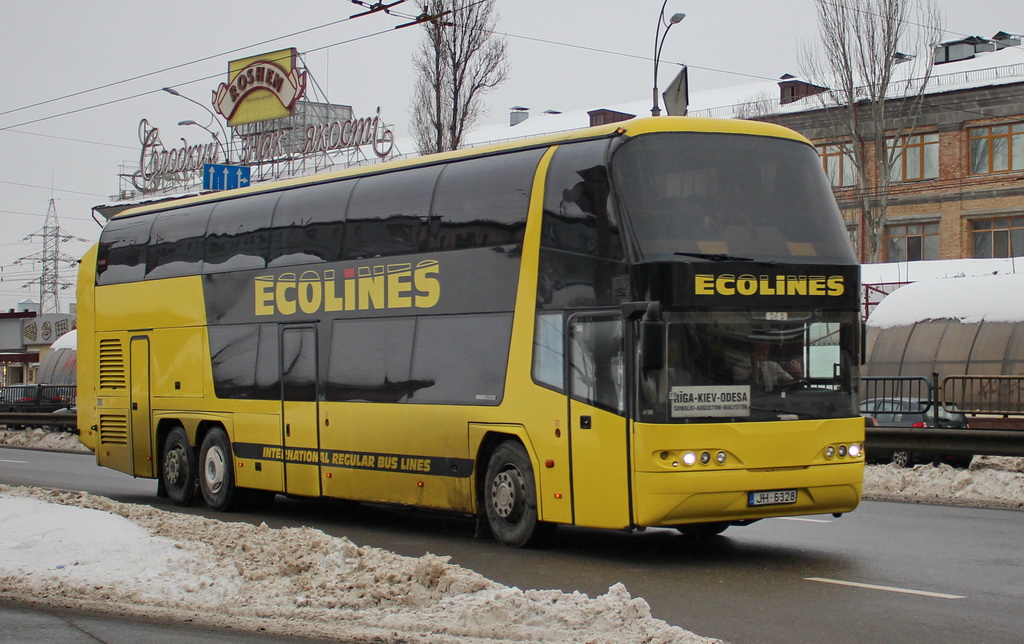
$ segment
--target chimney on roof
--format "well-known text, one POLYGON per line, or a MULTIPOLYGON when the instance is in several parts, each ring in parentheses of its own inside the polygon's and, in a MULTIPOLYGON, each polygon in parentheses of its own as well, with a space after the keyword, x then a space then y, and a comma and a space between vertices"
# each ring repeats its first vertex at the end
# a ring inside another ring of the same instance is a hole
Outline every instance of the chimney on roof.
POLYGON ((1013 47, 1020 46, 1022 37, 1020 34, 1011 34, 1006 32, 1000 31, 991 38, 995 42, 997 51, 1008 47, 1013 47))
POLYGON ((978 36, 969 36, 959 40, 936 44, 934 48, 934 63, 939 64, 970 59, 974 58, 976 53, 995 51, 997 47, 995 42, 978 36))
POLYGON ((780 105, 784 105, 795 102, 804 98, 826 91, 826 88, 814 85, 787 73, 780 77, 779 85, 780 91, 780 105))
POLYGON ((587 112, 590 119, 590 126, 604 125, 623 121, 635 118, 635 115, 616 111, 608 109, 600 109, 587 112))
POLYGON ((513 106, 510 110, 510 126, 515 126, 529 118, 529 108, 520 106, 513 106))

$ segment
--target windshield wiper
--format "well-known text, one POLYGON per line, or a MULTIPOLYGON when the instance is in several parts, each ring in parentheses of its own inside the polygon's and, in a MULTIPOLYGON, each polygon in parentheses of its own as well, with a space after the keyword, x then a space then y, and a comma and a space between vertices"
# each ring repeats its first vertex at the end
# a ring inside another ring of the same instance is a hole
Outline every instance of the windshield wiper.
POLYGON ((782 409, 766 408, 751 406, 750 409, 756 411, 772 413, 782 415, 803 416, 807 419, 815 420, 819 417, 808 412, 786 409, 782 409))
POLYGON ((733 256, 719 253, 702 253, 680 252, 674 252, 675 255, 685 256, 714 261, 753 261, 753 258, 733 256))

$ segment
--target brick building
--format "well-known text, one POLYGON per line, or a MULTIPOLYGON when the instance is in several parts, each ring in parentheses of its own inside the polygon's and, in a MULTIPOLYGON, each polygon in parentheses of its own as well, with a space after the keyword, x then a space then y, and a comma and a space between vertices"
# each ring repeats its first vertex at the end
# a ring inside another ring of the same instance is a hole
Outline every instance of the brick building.
MULTIPOLYGON (((1024 56, 1019 37, 1000 32, 991 39, 973 37, 937 45, 934 71, 924 95, 921 111, 911 121, 901 99, 892 99, 887 112, 893 116, 884 126, 887 132, 912 127, 911 133, 895 145, 905 145, 893 170, 884 236, 880 243, 879 262, 1024 256, 1024 56)), ((862 237, 861 202, 846 147, 852 145, 848 135, 833 127, 821 108, 760 117, 798 130, 816 143, 855 243, 862 237)), ((857 244, 862 262, 870 260, 864 244, 857 244)), ((877 188, 877 177, 869 176, 868 192, 877 188)), ((865 142, 867 155, 873 153, 873 143, 865 142)), ((780 92, 780 103, 785 101, 786 91, 780 92)))
MULTIPOLYGON (((971 37, 936 45, 934 71, 925 91, 922 108, 912 121, 906 116, 905 99, 895 97, 887 103, 886 133, 913 126, 911 131, 898 145, 904 145, 894 176, 879 253, 879 262, 1024 256, 1024 52, 1020 37, 1000 31, 991 38, 971 37)), ((761 81, 728 88, 691 91, 688 115, 702 117, 749 118, 779 123, 806 135, 817 147, 863 264, 869 262, 870 253, 863 246, 861 203, 847 148, 853 141, 837 129, 815 96, 824 89, 787 73, 777 81, 761 81)), ((509 126, 482 129, 470 135, 475 143, 525 136, 629 119, 650 112, 650 100, 579 112, 548 112, 529 119, 529 109, 517 106, 509 126)), ((865 189, 870 192, 878 187, 871 176, 865 189)), ((868 155, 874 144, 866 142, 868 155)))

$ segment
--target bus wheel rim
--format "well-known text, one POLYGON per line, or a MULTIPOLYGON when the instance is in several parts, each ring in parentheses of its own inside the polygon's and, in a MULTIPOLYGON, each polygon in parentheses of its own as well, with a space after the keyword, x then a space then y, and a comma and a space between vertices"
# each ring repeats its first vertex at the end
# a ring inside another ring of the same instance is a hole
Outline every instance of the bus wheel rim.
POLYGON ((224 455, 222 451, 217 447, 212 447, 207 453, 205 468, 205 476, 208 489, 215 494, 220 491, 224 483, 225 471, 226 471, 224 455))
POLYGON ((167 481, 169 484, 176 485, 180 482, 182 465, 182 451, 179 446, 167 453, 164 467, 167 481))
POLYGON ((513 468, 501 472, 496 476, 492 486, 492 504, 498 516, 506 520, 512 520, 519 502, 517 491, 521 486, 521 476, 518 471, 513 468))

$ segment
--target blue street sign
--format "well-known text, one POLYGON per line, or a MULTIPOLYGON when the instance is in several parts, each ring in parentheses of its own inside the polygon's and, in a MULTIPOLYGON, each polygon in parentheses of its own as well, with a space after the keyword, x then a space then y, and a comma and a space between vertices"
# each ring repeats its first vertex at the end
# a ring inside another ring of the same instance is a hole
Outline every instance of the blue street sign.
POLYGON ((250 186, 250 167, 219 164, 204 164, 203 171, 203 190, 229 190, 250 186))

